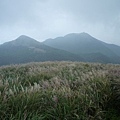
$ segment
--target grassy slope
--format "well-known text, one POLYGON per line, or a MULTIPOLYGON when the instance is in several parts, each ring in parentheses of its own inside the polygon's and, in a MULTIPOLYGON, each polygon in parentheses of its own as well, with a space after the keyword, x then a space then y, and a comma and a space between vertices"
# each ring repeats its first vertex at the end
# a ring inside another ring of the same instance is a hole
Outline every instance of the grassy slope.
POLYGON ((3 120, 120 120, 120 116, 118 115, 120 103, 119 97, 120 95, 119 90, 120 92, 120 65, 110 65, 90 63, 70 62, 44 62, 42 63, 34 63, 18 65, 6 66, 0 67, 0 119, 3 120))

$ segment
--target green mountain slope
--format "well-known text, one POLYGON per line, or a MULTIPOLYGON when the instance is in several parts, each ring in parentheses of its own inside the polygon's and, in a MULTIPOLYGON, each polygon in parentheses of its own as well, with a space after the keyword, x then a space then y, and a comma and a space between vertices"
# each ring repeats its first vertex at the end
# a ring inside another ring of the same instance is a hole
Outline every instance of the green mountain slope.
POLYGON ((111 63, 120 63, 120 46, 105 43, 93 37, 86 33, 82 33, 78 34, 72 33, 73 34, 69 34, 63 37, 59 37, 54 39, 49 39, 43 42, 42 43, 35 40, 34 39, 27 36, 23 35, 12 41, 4 43, 5 44, 0 45, 0 65, 16 64, 23 63, 31 62, 48 61, 63 61, 61 60, 68 61, 83 61, 92 62, 111 63))
POLYGON ((97 62, 101 61, 106 63, 110 62, 109 63, 113 62, 111 63, 119 63, 120 59, 120 47, 114 45, 114 49, 113 46, 112 44, 112 46, 109 44, 103 42, 99 40, 98 40, 95 38, 86 33, 81 33, 77 34, 75 33, 71 33, 73 34, 69 34, 63 37, 59 37, 54 39, 48 39, 45 41, 43 43, 49 46, 59 49, 65 50, 78 55, 83 56, 85 57, 86 61, 97 62), (119 49, 119 55, 118 53, 117 49, 118 51, 119 49))
POLYGON ((119 46, 112 44, 105 44, 105 46, 112 50, 116 55, 120 56, 120 46, 119 46))
POLYGON ((69 52, 63 51, 65 50, 60 50, 50 47, 31 38, 26 36, 21 36, 15 40, 5 43, 1 45, 0 46, 0 65, 14 64, 23 63, 31 62, 46 61, 55 61, 55 60, 59 61, 64 60, 79 61, 83 61, 84 59, 80 57, 69 52))

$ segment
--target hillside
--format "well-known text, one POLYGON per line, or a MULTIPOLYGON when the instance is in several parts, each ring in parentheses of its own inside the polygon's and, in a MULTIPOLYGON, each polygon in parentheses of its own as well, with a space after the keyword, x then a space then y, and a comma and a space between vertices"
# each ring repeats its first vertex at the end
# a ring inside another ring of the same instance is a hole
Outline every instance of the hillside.
POLYGON ((104 64, 87 63, 73 62, 41 62, 35 63, 16 65, 6 66, 0 67, 0 120, 120 120, 120 90, 120 65, 104 64))
POLYGON ((73 61, 83 61, 83 58, 66 51, 62 50, 59 50, 48 46, 35 40, 34 39, 24 35, 22 35, 15 40, 5 43, 1 45, 0 46, 0 65, 16 64, 23 63, 31 62, 46 61, 60 61, 64 60, 73 61))
POLYGON ((89 61, 96 62, 96 54, 99 58, 99 61, 97 62, 101 61, 107 63, 108 63, 108 61, 112 62, 113 63, 120 63, 120 46, 108 44, 96 39, 96 38, 93 37, 86 33, 71 33, 73 34, 69 34, 63 37, 58 37, 54 39, 48 39, 45 41, 43 43, 49 46, 59 49, 65 50, 78 55, 83 56, 85 57, 86 61, 89 61), (92 59, 93 60, 89 59, 88 55, 89 56, 91 55, 92 59), (103 57, 103 58, 101 57, 102 55, 103 57))
POLYGON ((5 44, 0 45, 0 66, 3 65, 16 64, 32 62, 49 61, 76 61, 91 62, 110 63, 115 63, 119 64, 120 62, 120 46, 119 46, 112 44, 108 44, 99 40, 98 40, 95 38, 86 33, 82 33, 76 34, 78 33, 71 33, 73 34, 69 34, 63 37, 59 37, 54 39, 48 39, 43 42, 39 42, 36 40, 27 36, 23 35, 12 41, 4 43, 5 44))

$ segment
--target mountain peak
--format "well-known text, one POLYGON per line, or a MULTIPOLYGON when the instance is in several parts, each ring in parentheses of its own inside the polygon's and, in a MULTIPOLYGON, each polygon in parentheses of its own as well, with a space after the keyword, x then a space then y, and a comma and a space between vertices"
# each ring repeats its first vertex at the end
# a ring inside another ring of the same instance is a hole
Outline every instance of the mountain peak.
POLYGON ((22 35, 20 36, 16 39, 14 41, 10 41, 15 45, 19 45, 28 46, 35 45, 36 43, 36 45, 40 43, 41 42, 39 42, 32 38, 25 35, 22 35))
POLYGON ((74 37, 78 36, 85 37, 90 37, 91 39, 92 36, 85 32, 81 32, 83 33, 71 33, 64 36, 65 37, 74 37))
POLYGON ((25 35, 23 35, 19 36, 16 40, 15 38, 15 41, 27 42, 26 41, 32 42, 30 41, 36 41, 36 40, 32 38, 25 35))
POLYGON ((39 44, 41 44, 41 43, 34 39, 25 35, 22 35, 20 36, 16 39, 15 40, 4 43, 4 45, 8 45, 21 46, 35 46, 39 44))
POLYGON ((17 40, 26 39, 30 38, 28 39, 33 39, 25 35, 21 35, 17 38, 15 39, 17 40))
POLYGON ((83 32, 78 34, 80 34, 81 35, 90 36, 92 35, 87 34, 89 33, 83 32))

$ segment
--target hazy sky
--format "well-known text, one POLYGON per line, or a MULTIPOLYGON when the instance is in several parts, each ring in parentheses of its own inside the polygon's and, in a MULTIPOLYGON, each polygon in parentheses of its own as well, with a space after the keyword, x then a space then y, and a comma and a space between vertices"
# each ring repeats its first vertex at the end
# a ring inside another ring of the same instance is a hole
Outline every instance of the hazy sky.
POLYGON ((75 33, 86 32, 100 40, 110 43, 112 43, 120 45, 120 0, 0 0, 0 43, 1 43, 15 39, 21 35, 27 35, 36 39, 37 40, 42 41, 48 38, 54 38, 59 36, 63 36, 69 33, 75 33))

